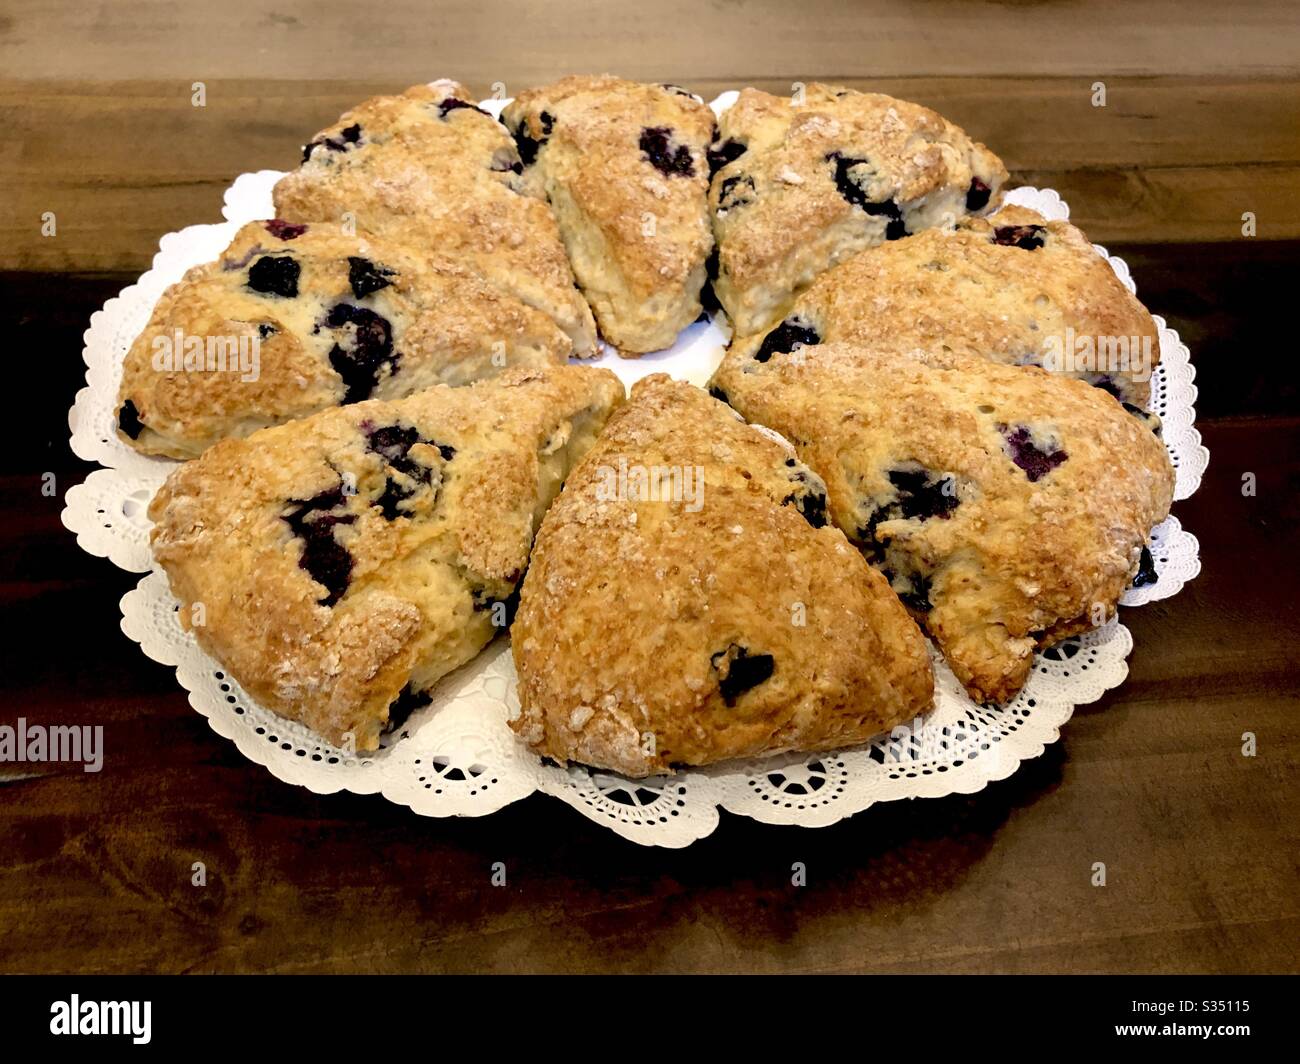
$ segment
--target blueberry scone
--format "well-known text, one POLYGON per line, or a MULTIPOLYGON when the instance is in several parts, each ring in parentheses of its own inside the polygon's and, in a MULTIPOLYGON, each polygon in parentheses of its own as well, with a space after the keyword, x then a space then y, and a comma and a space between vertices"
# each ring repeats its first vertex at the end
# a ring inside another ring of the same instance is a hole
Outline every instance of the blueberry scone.
POLYGON ((514 132, 526 180, 551 202, 574 272, 606 340, 624 354, 633 355, 666 348, 701 312, 700 294, 712 245, 707 199, 709 177, 706 155, 714 125, 712 112, 701 100, 673 86, 641 84, 610 76, 571 76, 545 87, 523 91, 503 112, 503 121, 514 132))
POLYGON ((511 634, 522 708, 512 727, 537 753, 640 777, 682 766, 792 750, 825 750, 858 744, 928 709, 933 699, 933 676, 924 638, 882 579, 825 518, 825 487, 783 441, 743 423, 734 412, 691 385, 656 374, 641 381, 570 479, 542 525, 511 634))
POLYGON ((276 216, 286 220, 346 224, 469 266, 490 283, 551 317, 567 333, 580 357, 596 353, 594 321, 577 290, 552 213, 542 198, 527 194, 519 156, 509 133, 456 82, 441 81, 410 88, 401 95, 375 97, 355 107, 305 145, 301 168, 283 177, 274 188, 276 216))
POLYGON ((329 225, 276 221, 244 225, 219 260, 193 268, 163 293, 148 323, 126 354, 117 404, 119 433, 138 451, 178 458, 192 458, 223 437, 237 437, 330 407, 372 398, 396 399, 439 383, 461 385, 496 374, 509 367, 563 364, 571 351, 571 341, 549 317, 487 283, 461 265, 378 240, 345 236, 329 225))
POLYGON ((1108 394, 1079 380, 954 352, 825 344, 774 356, 751 372, 724 366, 712 382, 744 416, 784 434, 827 485, 831 519, 855 541, 935 639, 957 677, 977 701, 1002 702, 1015 695, 1028 677, 1035 650, 1099 625, 1114 614, 1118 599, 1140 567, 1152 527, 1168 516, 1175 476, 1167 452, 1146 416, 1132 416, 1108 394))
POLYGON ((710 194, 718 256, 714 290, 738 337, 755 333, 782 318, 789 301, 823 271, 859 251, 986 209, 996 202, 1008 175, 999 158, 938 114, 922 106, 885 96, 813 83, 796 99, 775 96, 748 87, 719 119, 718 139, 710 151, 715 169, 710 194))
POLYGON ((475 656, 506 623, 505 608, 523 574, 535 530, 571 466, 589 448, 624 392, 609 371, 576 366, 512 370, 462 389, 439 386, 396 401, 375 400, 333 409, 238 440, 224 440, 173 473, 150 505, 152 549, 180 603, 180 618, 204 646, 264 707, 312 729, 333 744, 362 751, 376 750, 382 730, 423 700, 434 681, 475 656))
POLYGON ((987 218, 968 216, 952 228, 931 228, 910 238, 864 250, 822 274, 793 303, 782 321, 766 332, 735 339, 726 357, 731 363, 766 362, 774 352, 791 350, 794 344, 849 342, 870 347, 883 342, 914 348, 947 348, 1014 365, 1036 365, 1096 384, 1135 408, 1147 406, 1151 374, 1159 360, 1158 333, 1152 317, 1077 228, 1064 221, 1048 221, 1030 209, 1008 206, 987 218))

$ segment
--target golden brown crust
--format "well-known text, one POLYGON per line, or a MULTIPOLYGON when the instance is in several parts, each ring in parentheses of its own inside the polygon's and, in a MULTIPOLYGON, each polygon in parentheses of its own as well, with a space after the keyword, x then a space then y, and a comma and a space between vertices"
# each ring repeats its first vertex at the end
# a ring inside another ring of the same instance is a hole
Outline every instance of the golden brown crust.
POLYGON ((1032 367, 1012 367, 957 353, 827 344, 773 356, 769 362, 724 366, 713 382, 746 417, 789 436, 804 460, 827 481, 832 519, 868 552, 934 636, 958 678, 976 700, 1002 702, 1013 696, 1027 679, 1035 649, 1108 620, 1135 572, 1151 529, 1168 514, 1175 479, 1167 451, 1145 424, 1100 389, 1032 367))
POLYGON ((699 298, 712 241, 707 204, 708 174, 706 155, 714 124, 712 112, 703 102, 673 87, 641 84, 608 76, 569 76, 549 86, 522 91, 503 113, 503 120, 535 157, 525 175, 553 207, 577 278, 606 339, 623 353, 637 354, 666 348, 702 312, 699 298))
POLYGON ((753 334, 780 319, 789 301, 823 271, 862 249, 938 224, 950 224, 970 210, 996 203, 1007 173, 999 158, 930 109, 890 97, 812 83, 799 103, 747 87, 719 120, 719 151, 745 149, 715 173, 709 195, 720 262, 714 289, 738 336, 753 334))
POLYGON ((439 678, 470 659, 499 631, 505 615, 492 605, 508 598, 522 575, 535 529, 569 468, 589 448, 612 409, 623 399, 622 385, 606 370, 566 366, 508 370, 499 377, 462 388, 436 387, 394 402, 375 400, 334 409, 239 440, 225 440, 174 472, 150 505, 153 551, 181 605, 180 620, 261 705, 317 731, 332 743, 373 751, 399 693, 425 691, 439 678))
POLYGON ((783 443, 741 422, 728 408, 691 385, 655 374, 639 382, 598 443, 573 474, 540 530, 512 634, 523 711, 511 725, 539 753, 640 777, 672 767, 792 750, 827 750, 860 743, 929 708, 934 683, 924 639, 887 587, 838 531, 822 524, 823 486, 783 443), (676 477, 681 491, 638 492, 636 478, 659 468, 676 477))
MULTIPOLYGON (((1159 362, 1159 337, 1153 319, 1079 230, 1065 221, 1049 221, 1026 207, 1004 207, 989 218, 967 217, 952 229, 932 228, 905 239, 864 250, 824 273, 791 304, 784 321, 812 328, 823 343, 848 342, 870 347, 884 342, 905 348, 947 348, 1008 364, 1037 365, 1104 386, 1138 408, 1147 405, 1150 374, 1159 362)), ((735 340, 726 356, 732 363, 763 356, 766 332, 735 340)))
POLYGON ((572 348, 569 339, 549 317, 488 284, 464 266, 378 239, 344 236, 333 226, 253 222, 242 227, 218 261, 195 267, 165 291, 125 357, 118 397, 119 434, 140 452, 178 458, 192 458, 223 437, 237 437, 342 403, 367 398, 396 399, 439 383, 458 385, 491 376, 509 367, 564 364, 572 348), (379 317, 361 320, 360 329, 371 329, 369 349, 357 349, 358 309, 379 317), (202 355, 187 360, 184 340, 202 344, 202 355), (207 348, 215 343, 228 359, 207 362, 207 348), (377 358, 387 343, 388 357, 377 358))
POLYGON ((503 126, 479 108, 462 85, 445 81, 412 87, 401 95, 374 97, 347 112, 306 146, 303 166, 278 181, 273 194, 278 218, 351 225, 470 267, 490 283, 551 317, 572 341, 580 357, 596 353, 594 322, 575 285, 554 218, 544 201, 527 193, 516 148, 503 126))

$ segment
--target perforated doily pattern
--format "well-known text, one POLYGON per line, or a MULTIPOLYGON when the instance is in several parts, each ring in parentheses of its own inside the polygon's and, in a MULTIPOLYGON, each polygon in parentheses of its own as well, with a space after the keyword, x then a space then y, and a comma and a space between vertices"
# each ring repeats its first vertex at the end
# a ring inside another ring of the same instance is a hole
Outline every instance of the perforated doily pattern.
MULTIPOLYGON (((634 782, 609 773, 543 762, 519 743, 506 723, 518 706, 507 636, 440 683, 430 706, 418 711, 372 755, 357 756, 329 746, 307 730, 260 707, 183 631, 164 574, 149 569, 147 502, 175 463, 136 455, 112 431, 121 360, 162 290, 189 267, 216 257, 244 221, 269 216, 275 171, 243 174, 227 192, 224 224, 195 226, 164 236, 151 270, 95 314, 85 335, 86 384, 69 415, 74 452, 102 467, 67 494, 63 520, 85 550, 146 577, 122 601, 122 630, 152 658, 174 668, 196 709, 246 756, 281 779, 325 794, 340 790, 376 794, 428 816, 483 816, 537 791, 557 797, 597 823, 639 843, 682 847, 714 830, 721 808, 765 822, 824 826, 882 801, 973 792, 1011 773, 1054 741, 1076 705, 1094 701, 1124 680, 1132 639, 1118 620, 1039 655, 1030 681, 1011 704, 981 707, 968 697, 936 653, 936 707, 923 719, 860 748, 825 754, 795 754, 727 764, 634 782)), ((1162 361, 1153 379, 1152 406, 1164 420, 1164 437, 1178 472, 1176 498, 1186 498, 1197 489, 1209 457, 1194 426, 1195 375, 1185 346, 1160 319, 1162 361)), ((713 323, 694 326, 667 352, 631 363, 608 353, 603 360, 627 382, 660 370, 702 384, 721 357, 726 335, 713 323)), ((1154 532, 1152 550, 1158 581, 1126 592, 1122 604, 1131 607, 1172 595, 1199 572, 1198 543, 1172 516, 1154 532)), ((1053 218, 1068 218, 1068 207, 1053 190, 1017 189, 1008 198, 1053 218)), ((1126 265, 1099 248, 1126 285, 1134 287, 1126 265)))

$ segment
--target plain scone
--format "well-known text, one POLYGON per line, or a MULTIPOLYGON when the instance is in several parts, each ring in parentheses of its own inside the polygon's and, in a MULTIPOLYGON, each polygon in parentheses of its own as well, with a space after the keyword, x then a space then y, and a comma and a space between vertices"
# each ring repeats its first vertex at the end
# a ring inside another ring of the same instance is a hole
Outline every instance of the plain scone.
POLYGON ((792 750, 827 750, 858 744, 928 709, 933 699, 933 677, 925 639, 885 583, 836 528, 826 526, 824 487, 783 442, 743 422, 733 411, 689 384, 656 374, 639 382, 546 516, 537 540, 512 633, 522 709, 512 726, 537 753, 642 778, 675 767, 792 750), (676 471, 678 491, 652 490, 651 483, 668 484, 676 471), (654 480, 654 469, 667 471, 666 481, 654 480))
POLYGON ((596 354, 595 323, 575 284, 554 217, 544 200, 528 193, 516 147, 502 124, 480 109, 464 87, 450 80, 412 87, 399 95, 373 97, 347 112, 305 146, 303 164, 276 183, 273 196, 277 218, 357 228, 470 267, 486 281, 551 317, 570 338, 578 357, 596 354))
POLYGON ((1151 376, 1160 359, 1158 331, 1152 317, 1079 230, 1065 221, 1049 221, 1030 209, 1008 205, 987 218, 969 216, 950 228, 935 228, 860 252, 822 274, 794 301, 782 322, 767 332, 737 339, 727 352, 729 362, 766 361, 773 353, 791 350, 793 344, 848 342, 869 347, 879 344, 970 353, 1009 365, 1035 365, 1100 386, 1136 408, 1147 406, 1151 376))
POLYGON ((566 363, 572 347, 569 337, 548 316, 486 282, 465 266, 376 238, 343 235, 336 226, 272 221, 245 224, 218 260, 195 267, 164 292, 125 357, 116 408, 119 434, 137 451, 177 458, 193 458, 221 438, 238 437, 337 405, 373 398, 396 399, 437 384, 463 385, 513 368, 566 363))
POLYGON ((624 354, 635 355, 670 347, 678 333, 701 314, 700 294, 712 245, 707 198, 709 177, 706 153, 715 127, 712 112, 701 100, 676 87, 638 83, 607 76, 569 76, 549 86, 522 91, 501 116, 516 138, 528 181, 553 207, 576 277, 606 340, 624 354))
POLYGON ((807 85, 798 101, 747 87, 719 120, 719 140, 711 150, 715 168, 710 194, 718 259, 714 290, 738 337, 761 331, 781 318, 789 302, 822 272, 860 250, 954 221, 968 212, 984 210, 997 202, 1008 171, 994 154, 931 109, 890 97, 815 83, 807 85))
POLYGON ((1152 528, 1169 514, 1175 476, 1155 419, 1131 414, 1110 394, 1075 379, 953 352, 827 344, 774 354, 767 363, 748 363, 748 373, 724 365, 712 382, 743 415, 784 434, 827 485, 831 518, 888 577, 894 589, 935 639, 958 679, 978 702, 1005 702, 1027 681, 1035 650, 1099 625, 1114 615, 1118 600, 1139 568, 1152 528))
POLYGON ((179 619, 259 704, 310 728, 338 747, 376 750, 382 730, 423 700, 436 680, 475 656, 507 622, 506 606, 524 572, 535 531, 570 468, 593 443, 609 414, 623 400, 623 387, 609 370, 565 366, 515 370, 463 388, 436 387, 394 402, 374 400, 329 410, 240 440, 225 440, 174 471, 151 504, 152 549, 180 603, 179 619))

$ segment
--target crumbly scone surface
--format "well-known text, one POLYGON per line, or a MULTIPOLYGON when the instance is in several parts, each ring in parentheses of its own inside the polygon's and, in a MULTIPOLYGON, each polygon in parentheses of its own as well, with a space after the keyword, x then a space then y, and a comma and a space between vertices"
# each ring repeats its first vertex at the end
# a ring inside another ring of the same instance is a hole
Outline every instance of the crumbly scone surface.
POLYGON ((996 203, 1008 172, 995 155, 935 112, 907 101, 815 83, 807 86, 801 103, 746 87, 719 120, 719 138, 712 151, 717 166, 709 193, 719 257, 714 289, 738 336, 753 334, 780 319, 790 301, 820 273, 858 251, 938 224, 951 224, 967 212, 984 210, 996 203))
POLYGON ((543 200, 528 193, 516 147, 503 126, 479 107, 465 88, 448 80, 413 87, 399 95, 374 97, 349 111, 305 146, 302 167, 279 180, 273 194, 278 218, 351 225, 470 267, 487 281, 550 316, 571 339, 580 357, 596 352, 594 321, 577 289, 552 212, 543 200))
MULTIPOLYGON (((795 299, 782 322, 792 337, 799 330, 812 330, 801 342, 849 342, 869 347, 882 342, 906 348, 946 348, 1013 365, 1039 365, 1104 387, 1134 406, 1145 407, 1150 393, 1150 376, 1159 361, 1159 336, 1152 317, 1077 228, 1064 221, 1049 221, 1030 209, 1008 206, 987 218, 968 216, 951 229, 938 227, 863 251, 825 272, 795 299)), ((770 330, 735 340, 726 357, 735 363, 767 358, 782 338, 770 330)))
POLYGON ((934 683, 924 638, 889 589, 839 531, 824 524, 824 486, 782 443, 741 421, 733 412, 695 387, 656 374, 641 381, 570 479, 540 531, 512 632, 522 711, 512 726, 537 751, 561 761, 575 761, 635 776, 738 757, 785 751, 831 749, 859 743, 929 708, 934 683), (699 477, 703 492, 654 493, 618 486, 618 478, 657 468, 699 477))
POLYGON ((549 86, 525 90, 503 111, 503 120, 515 134, 529 185, 549 201, 556 215, 577 279, 594 311, 604 338, 625 354, 637 354, 670 347, 678 332, 697 318, 712 240, 707 200, 709 177, 706 155, 715 124, 711 110, 701 101, 672 86, 643 84, 608 76, 569 76, 549 86))
POLYGON ((458 385, 498 374, 506 368, 565 363, 571 350, 569 339, 549 317, 488 284, 464 266, 377 239, 344 235, 331 226, 277 222, 245 224, 217 261, 192 268, 181 281, 166 290, 125 357, 118 399, 119 431, 138 451, 180 458, 194 457, 222 437, 238 437, 345 402, 398 398, 440 383, 458 385), (227 368, 207 361, 208 341, 229 342, 227 368), (204 346, 203 354, 190 363, 183 343, 195 337, 204 346), (176 357, 172 363, 157 361, 160 342, 176 357), (239 362, 240 342, 257 355, 239 362))
POLYGON ((262 705, 312 728, 333 743, 373 751, 394 700, 423 692, 444 674, 473 657, 501 628, 501 609, 523 575, 534 532, 572 463, 590 447, 611 410, 622 400, 623 387, 609 371, 567 366, 514 370, 464 388, 436 387, 398 401, 373 400, 331 410, 239 440, 223 440, 195 461, 179 466, 151 503, 152 549, 180 603, 181 622, 262 705))
POLYGON ((893 587, 935 638, 960 681, 977 701, 1002 702, 1014 695, 1027 678, 1035 649, 1108 620, 1136 570, 1151 529, 1168 515, 1175 477, 1167 452, 1144 418, 1132 415, 1103 390, 1032 367, 1007 366, 959 353, 826 344, 774 355, 767 363, 723 366, 711 384, 748 418, 783 433, 827 484, 832 518, 891 578, 893 587))

